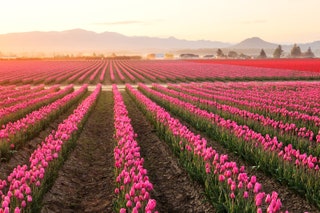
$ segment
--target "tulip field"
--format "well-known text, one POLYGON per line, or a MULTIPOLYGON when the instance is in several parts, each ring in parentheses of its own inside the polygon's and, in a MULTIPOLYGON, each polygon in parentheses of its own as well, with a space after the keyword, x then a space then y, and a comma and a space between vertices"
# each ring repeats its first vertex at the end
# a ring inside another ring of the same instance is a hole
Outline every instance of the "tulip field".
POLYGON ((195 61, 169 60, 165 61, 149 60, 109 60, 36 60, 0 61, 0 84, 30 84, 34 85, 43 84, 49 85, 60 84, 96 84, 100 83, 109 85, 113 83, 119 84, 130 83, 135 84, 140 82, 145 83, 152 83, 197 81, 228 80, 236 81, 243 80, 284 80, 288 79, 301 80, 320 80, 320 75, 319 69, 320 63, 320 59, 302 60, 296 60, 300 63, 294 67, 291 63, 280 63, 276 59, 270 63, 264 60, 264 64, 250 64, 254 62, 246 60, 235 60, 230 62, 221 60, 213 61, 201 60, 195 61), (235 62, 240 63, 238 64, 247 66, 238 66, 235 62), (306 65, 307 69, 300 69, 306 65), (219 64, 224 62, 226 64, 219 64))
POLYGON ((194 62, 199 63, 228 64, 254 67, 275 68, 286 69, 291 70, 310 71, 319 72, 320 70, 319 62, 320 62, 318 59, 298 59, 294 58, 294 59, 287 58, 285 59, 268 59, 246 60, 202 60, 204 61, 199 60, 195 60, 194 62))
POLYGON ((102 60, 16 60, 0 61, 0 212, 119 212, 123 213, 154 212, 268 212, 320 212, 320 76, 318 59, 298 60, 294 65, 294 60, 231 61, 179 60, 102 60))

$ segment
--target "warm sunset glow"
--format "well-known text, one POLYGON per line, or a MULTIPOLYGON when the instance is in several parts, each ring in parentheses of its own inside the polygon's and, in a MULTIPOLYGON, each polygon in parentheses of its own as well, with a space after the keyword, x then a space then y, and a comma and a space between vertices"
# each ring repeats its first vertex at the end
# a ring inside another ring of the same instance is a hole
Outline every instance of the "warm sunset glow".
POLYGON ((1 2, 0 18, 0 34, 15 32, 38 31, 57 31, 78 28, 99 32, 107 31, 120 33, 131 36, 138 35, 165 37, 173 36, 182 39, 197 40, 201 39, 231 42, 238 42, 247 37, 258 36, 272 42, 304 42, 318 40, 320 33, 318 14, 320 6, 320 1, 316 0, 271 0, 267 1, 257 0, 195 0, 173 1, 168 0, 156 1, 139 0, 135 1, 125 0, 112 1, 98 0, 67 0, 46 1, 34 0, 27 1, 15 0, 1 2))

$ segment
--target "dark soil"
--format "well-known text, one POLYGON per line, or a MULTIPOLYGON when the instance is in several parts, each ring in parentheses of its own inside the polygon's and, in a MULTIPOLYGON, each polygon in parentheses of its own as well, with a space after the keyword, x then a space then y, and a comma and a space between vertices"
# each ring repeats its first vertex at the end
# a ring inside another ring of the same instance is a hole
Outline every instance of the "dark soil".
POLYGON ((58 177, 50 191, 44 196, 42 212, 112 212, 115 184, 114 169, 114 161, 113 152, 114 144, 113 135, 114 131, 113 122, 113 101, 111 92, 102 92, 97 104, 91 113, 77 141, 77 145, 63 165, 59 172, 58 177))
POLYGON ((180 166, 178 160, 171 151, 168 145, 157 137, 156 132, 152 125, 146 120, 146 118, 133 102, 127 93, 123 92, 123 96, 131 119, 131 123, 138 136, 137 140, 141 149, 140 151, 142 156, 145 160, 144 166, 147 170, 151 182, 154 186, 154 191, 151 193, 151 197, 157 201, 157 211, 162 212, 216 212, 213 208, 206 200, 204 193, 204 189, 198 184, 192 181, 185 170, 180 166))

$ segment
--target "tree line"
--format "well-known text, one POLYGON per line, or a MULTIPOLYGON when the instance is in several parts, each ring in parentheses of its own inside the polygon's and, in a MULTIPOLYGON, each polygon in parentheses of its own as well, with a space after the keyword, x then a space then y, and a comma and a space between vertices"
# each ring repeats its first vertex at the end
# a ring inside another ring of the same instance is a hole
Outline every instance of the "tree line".
MULTIPOLYGON (((293 58, 314 58, 315 56, 310 47, 308 48, 306 52, 302 52, 300 48, 297 44, 294 44, 294 45, 291 50, 289 55, 286 57, 293 58)), ((251 57, 243 54, 244 53, 239 54, 235 51, 229 51, 228 54, 224 54, 222 50, 220 49, 218 49, 216 53, 216 56, 219 58, 249 58, 251 57)), ((281 45, 278 45, 276 49, 274 50, 273 54, 273 58, 278 58, 285 57, 284 52, 281 45)), ((267 58, 267 55, 264 49, 261 49, 260 54, 256 57, 263 59, 263 58, 267 58)))
MULTIPOLYGON (((290 52, 290 57, 295 58, 300 58, 302 57, 307 58, 311 58, 315 57, 315 56, 310 47, 309 47, 307 51, 303 53, 300 48, 297 44, 296 45, 295 43, 290 52)), ((279 46, 274 50, 273 57, 275 58, 279 58, 283 56, 283 52, 281 45, 277 45, 279 46)))

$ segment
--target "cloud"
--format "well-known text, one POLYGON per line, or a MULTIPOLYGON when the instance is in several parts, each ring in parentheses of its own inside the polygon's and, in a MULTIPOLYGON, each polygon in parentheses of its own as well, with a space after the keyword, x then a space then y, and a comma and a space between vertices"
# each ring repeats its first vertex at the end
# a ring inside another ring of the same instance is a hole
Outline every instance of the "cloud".
POLYGON ((108 26, 125 25, 150 25, 161 22, 166 21, 162 19, 155 19, 153 20, 144 21, 134 20, 117 21, 109 22, 104 22, 92 23, 92 25, 108 26))
POLYGON ((120 21, 110 22, 106 22, 94 23, 94 25, 102 25, 106 26, 115 25, 124 25, 139 24, 146 24, 147 22, 140 21, 134 20, 130 20, 132 21, 120 21))
POLYGON ((267 23, 267 20, 260 19, 262 20, 249 20, 239 22, 242 24, 262 24, 267 23))

